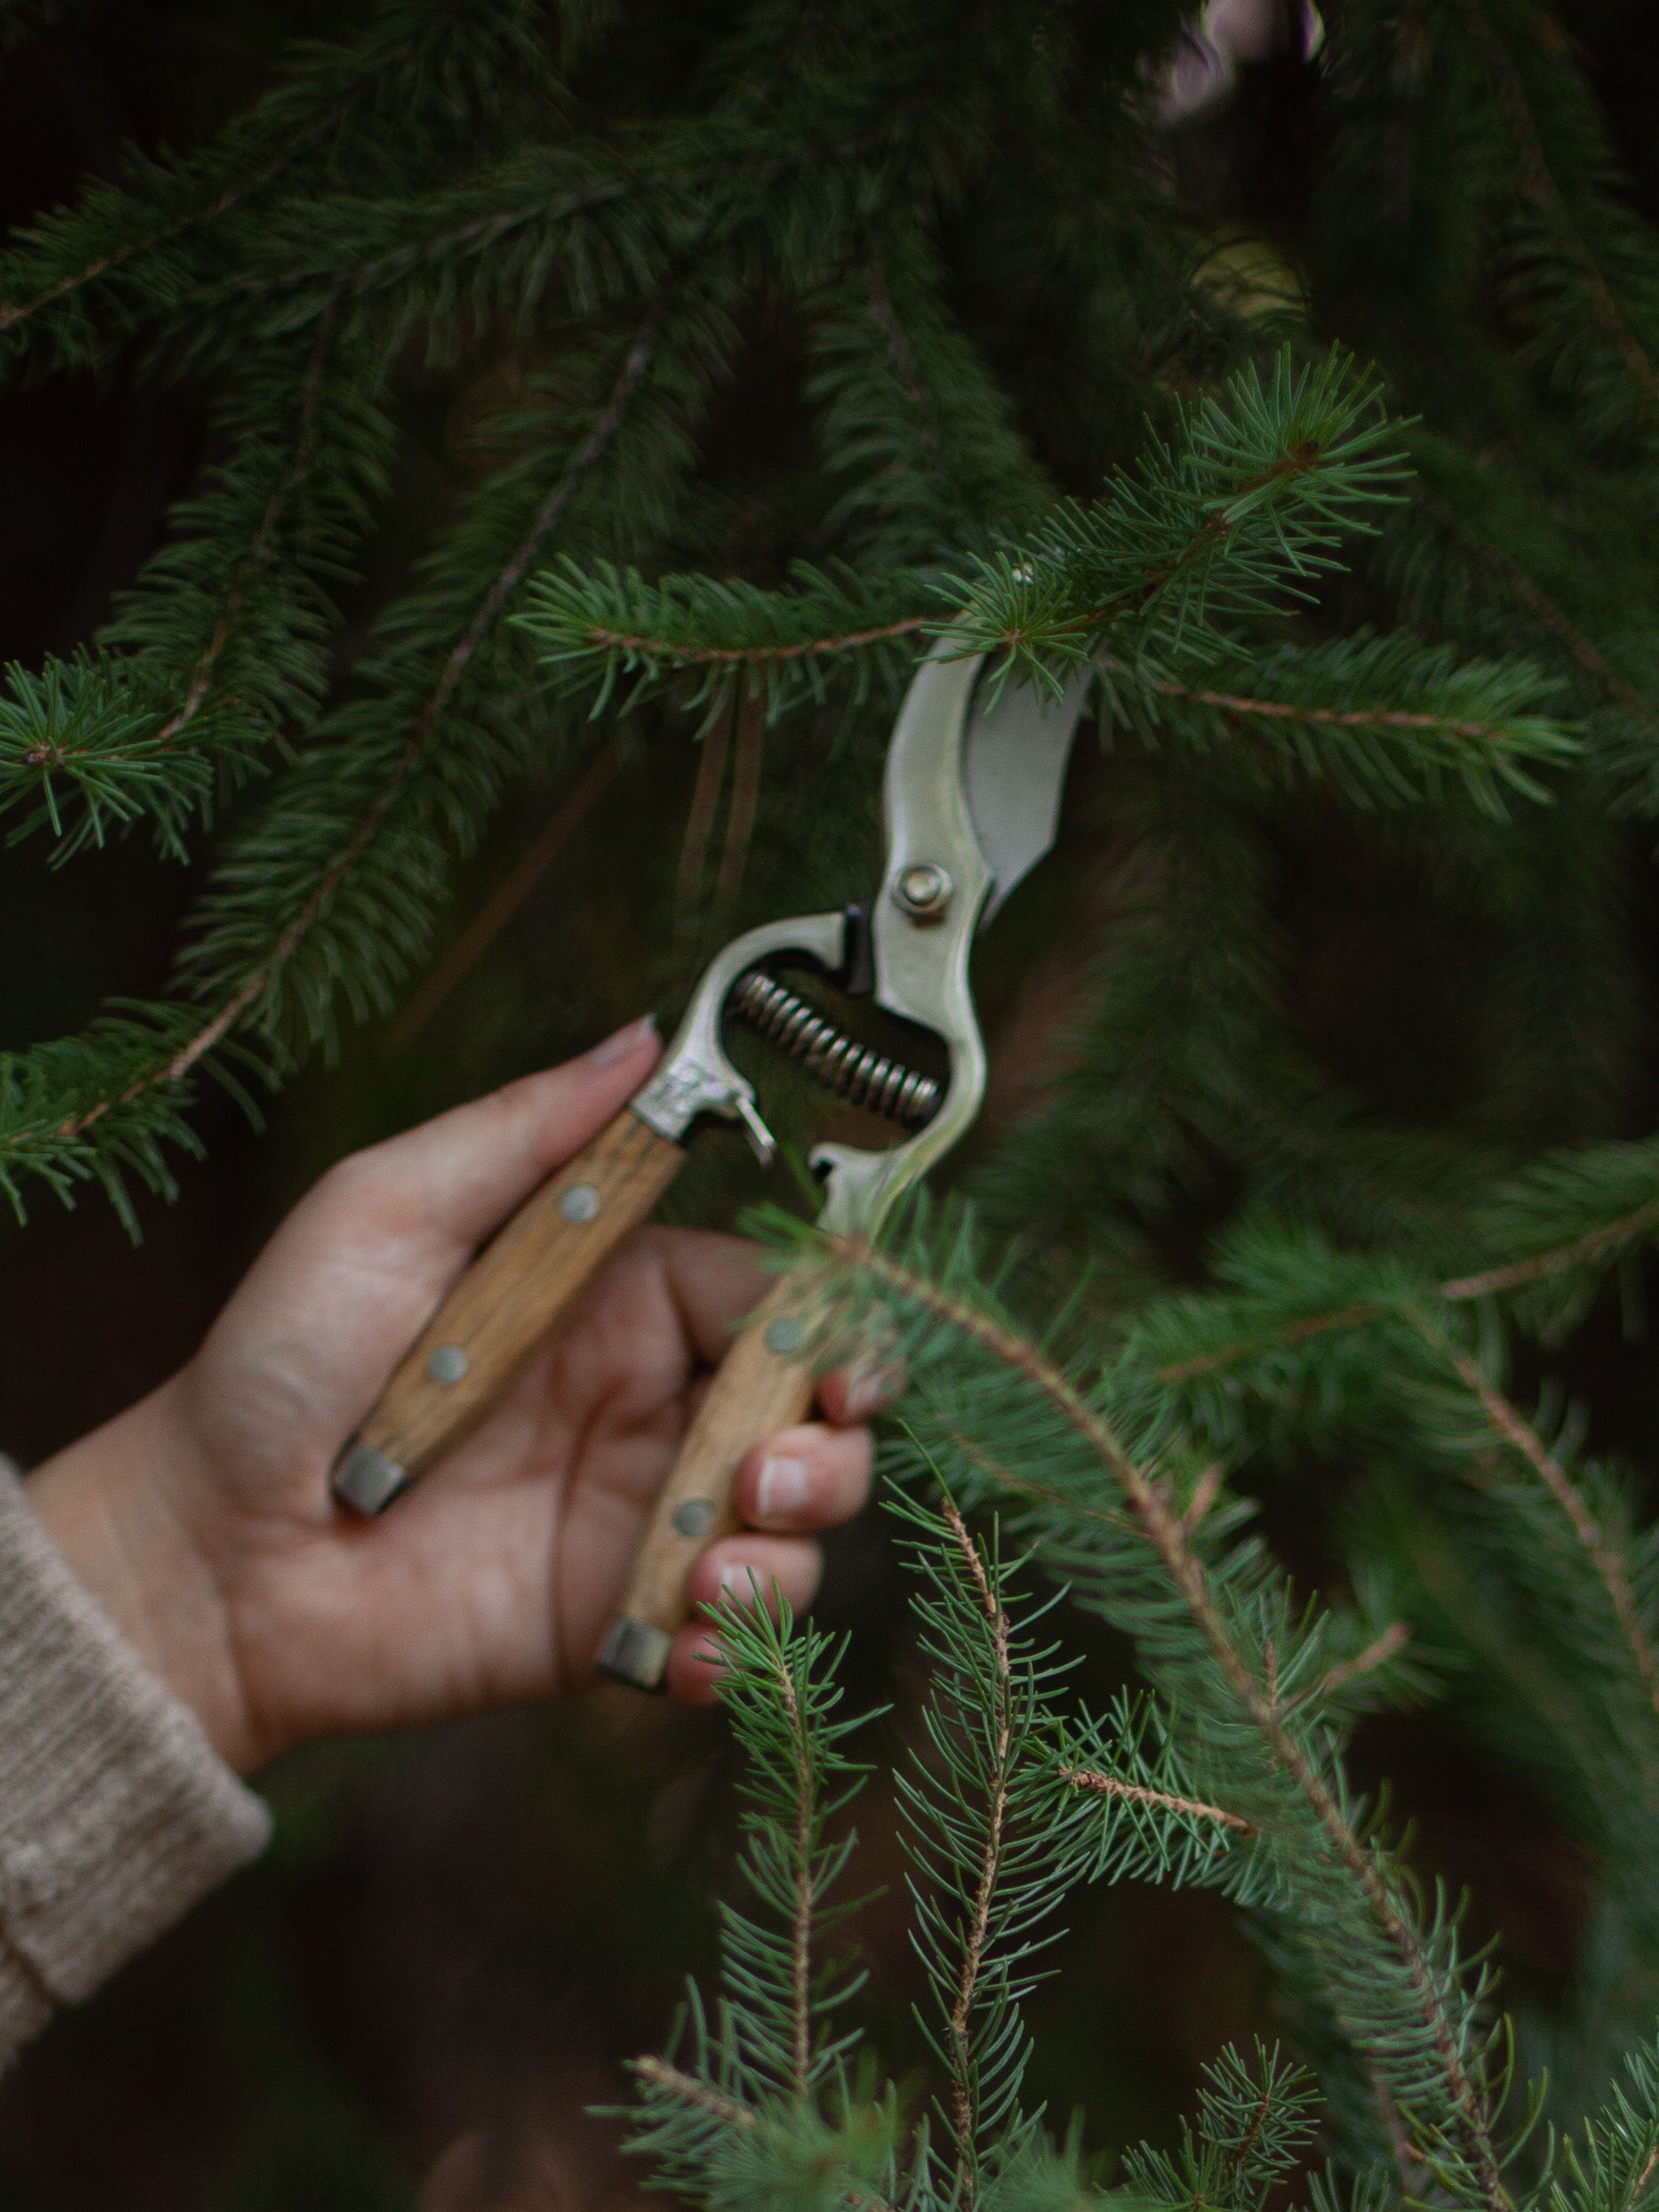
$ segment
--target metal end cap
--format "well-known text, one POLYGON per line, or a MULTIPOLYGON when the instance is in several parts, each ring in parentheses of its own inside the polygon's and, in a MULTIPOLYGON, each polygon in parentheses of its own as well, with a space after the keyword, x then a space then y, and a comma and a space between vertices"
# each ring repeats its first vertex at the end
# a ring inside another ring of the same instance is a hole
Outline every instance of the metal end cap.
POLYGON ((599 1670, 617 1680, 644 1691, 660 1692, 672 1639, 665 1632, 623 1614, 614 1620, 599 1657, 599 1670))
POLYGON ((362 1442, 355 1442, 343 1451, 332 1471, 330 1486, 336 1498, 361 1515, 372 1517, 382 1512, 409 1484, 410 1478, 404 1468, 362 1442))

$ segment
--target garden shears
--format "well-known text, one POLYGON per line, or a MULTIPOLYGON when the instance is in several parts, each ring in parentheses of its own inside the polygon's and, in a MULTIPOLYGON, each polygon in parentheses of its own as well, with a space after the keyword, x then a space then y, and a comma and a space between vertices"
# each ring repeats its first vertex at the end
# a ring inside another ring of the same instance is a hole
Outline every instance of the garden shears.
MULTIPOLYGON (((809 1157, 824 1193, 819 1222, 829 1231, 871 1237, 896 1203, 967 1131, 981 1105, 988 1069, 969 978, 974 937, 1054 842, 1062 786, 1090 677, 1082 671, 1058 697, 1032 686, 986 682, 983 655, 963 655, 946 639, 917 667, 898 711, 884 763, 884 872, 870 905, 781 920, 738 935, 703 970, 674 1038, 649 1079, 608 1126, 539 1187, 474 1259, 396 1370, 332 1473, 336 1497, 362 1514, 377 1515, 500 1399, 622 1239, 645 1218, 683 1164, 693 1125, 710 1117, 741 1126, 764 1164, 777 1151, 751 1084, 727 1055, 725 1024, 736 1018, 775 1042, 840 1097, 893 1120, 910 1133, 883 1151, 823 1141, 809 1157), (943 1081, 865 1044, 778 978, 785 969, 811 970, 929 1033, 943 1048, 943 1081)), ((606 1672, 645 1689, 659 1686, 673 1635, 688 1617, 687 1576, 702 1550, 737 1526, 732 1499, 737 1468, 756 1442, 805 1416, 815 1382, 799 1280, 785 1273, 742 1328, 694 1417, 639 1549, 599 1662, 606 1672)))

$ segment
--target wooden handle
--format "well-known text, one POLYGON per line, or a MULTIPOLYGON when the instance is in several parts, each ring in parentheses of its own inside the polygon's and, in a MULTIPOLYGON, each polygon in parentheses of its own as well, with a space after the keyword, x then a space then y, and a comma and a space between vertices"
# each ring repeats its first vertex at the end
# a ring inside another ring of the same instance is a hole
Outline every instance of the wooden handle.
POLYGON ((785 1274, 756 1310, 729 1350, 686 1434, 678 1460, 645 1532, 599 1662, 604 1671, 642 1689, 659 1688, 672 1637, 690 1615, 687 1583, 692 1565, 709 1544, 738 1526, 732 1499, 737 1468, 751 1447, 775 1431, 801 1420, 811 1405, 816 1381, 811 1358, 799 1355, 811 1335, 804 1282, 785 1274))
POLYGON ((331 1483, 337 1497, 362 1512, 378 1513, 434 1459, 479 1422, 508 1388, 624 1236, 646 1216, 684 1161, 685 1152, 624 1108, 586 1147, 538 1188, 482 1250, 445 1298, 336 1465, 331 1483))

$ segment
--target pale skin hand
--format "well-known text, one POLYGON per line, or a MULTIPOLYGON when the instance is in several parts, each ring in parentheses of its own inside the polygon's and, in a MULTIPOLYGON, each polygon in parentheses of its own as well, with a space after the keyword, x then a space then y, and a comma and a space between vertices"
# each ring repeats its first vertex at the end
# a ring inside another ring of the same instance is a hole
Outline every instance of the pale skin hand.
MULTIPOLYGON (((590 1289, 573 1321, 483 1425, 378 1522, 362 1522, 331 1502, 327 1473, 390 1371, 477 1247, 545 1175, 579 1149, 640 1086, 659 1048, 642 1024, 569 1065, 531 1078, 340 1163, 285 1220, 186 1367, 137 1406, 40 1467, 28 1480, 33 1503, 71 1566, 150 1665, 196 1712, 219 1753, 242 1772, 319 1734, 406 1726, 500 1705, 550 1697, 585 1684, 653 1501, 668 1472, 700 1384, 766 1285, 749 1251, 734 1239, 648 1227, 628 1240, 590 1289)), ((691 1595, 700 1607, 777 1587, 795 1605, 810 1601, 820 1571, 814 1532, 851 1517, 868 1495, 876 1377, 828 1376, 819 1395, 825 1418, 775 1435, 744 1460, 736 1499, 749 1528, 712 1547, 695 1570, 691 1595)), ((696 1622, 675 1639, 668 1686, 689 1703, 713 1698, 714 1638, 696 1622)))

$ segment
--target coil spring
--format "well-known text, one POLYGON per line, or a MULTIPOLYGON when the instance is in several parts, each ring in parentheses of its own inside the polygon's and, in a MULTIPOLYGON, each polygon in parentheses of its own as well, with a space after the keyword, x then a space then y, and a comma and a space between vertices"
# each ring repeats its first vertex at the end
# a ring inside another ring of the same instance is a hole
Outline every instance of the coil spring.
POLYGON ((933 1117, 940 1103, 940 1086, 934 1079, 867 1047, 827 1019, 811 1004, 757 969, 739 979, 730 1004, 736 1017, 801 1063, 810 1075, 856 1106, 866 1108, 912 1128, 920 1128, 933 1117))

